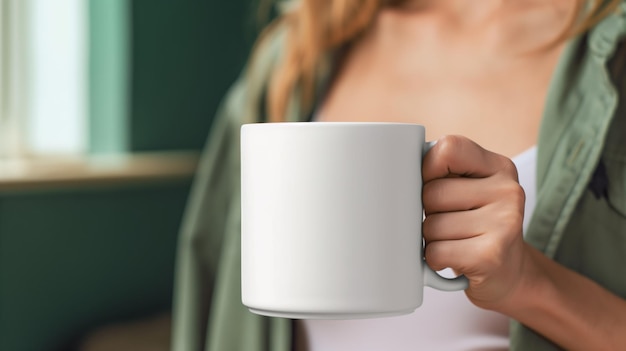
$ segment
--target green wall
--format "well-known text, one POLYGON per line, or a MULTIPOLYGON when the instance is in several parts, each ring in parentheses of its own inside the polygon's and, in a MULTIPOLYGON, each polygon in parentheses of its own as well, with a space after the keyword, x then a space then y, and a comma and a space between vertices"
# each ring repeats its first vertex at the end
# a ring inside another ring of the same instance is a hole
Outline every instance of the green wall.
MULTIPOLYGON (((0 351, 71 350, 69 343, 93 328, 109 322, 144 316, 170 308, 172 291, 176 238, 190 183, 186 181, 109 187, 88 187, 0 193, 0 351)), ((201 149, 210 126, 212 116, 225 91, 241 69, 254 35, 253 15, 248 0, 215 1, 201 0, 116 0, 116 5, 102 11, 103 0, 90 0, 91 16, 105 16, 97 22, 107 24, 111 11, 127 14, 129 20, 128 67, 121 67, 106 62, 106 50, 95 51, 103 55, 90 60, 128 75, 90 84, 98 104, 91 112, 94 118, 105 118, 91 132, 97 134, 103 128, 116 128, 125 135, 110 134, 96 143, 95 151, 201 149), (120 89, 126 94, 107 97, 121 81, 129 85, 120 89), (119 118, 109 122, 106 118, 119 118)))
POLYGON ((238 75, 254 37, 254 19, 253 8, 247 0, 214 1, 202 0, 133 0, 131 14, 133 24, 132 41, 133 46, 131 96, 131 150, 185 149, 197 149, 203 145, 214 113, 224 92, 238 75))
POLYGON ((111 188, 69 189, 44 192, 3 194, 0 198, 0 350, 60 350, 84 333, 99 325, 128 318, 137 318, 170 308, 174 255, 177 231, 188 191, 188 181, 138 186, 128 186, 111 188))

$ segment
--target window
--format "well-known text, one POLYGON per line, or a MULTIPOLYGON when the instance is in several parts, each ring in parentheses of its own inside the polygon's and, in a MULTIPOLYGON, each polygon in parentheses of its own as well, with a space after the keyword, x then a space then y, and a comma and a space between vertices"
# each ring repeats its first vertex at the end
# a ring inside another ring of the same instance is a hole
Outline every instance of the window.
POLYGON ((75 155, 85 153, 88 147, 87 62, 87 5, 85 0, 0 0, 0 157, 15 158, 37 155, 75 155))
MULTIPOLYGON (((133 152, 131 145, 131 89, 135 77, 131 68, 134 53, 131 10, 135 4, 130 0, 0 0, 0 191, 80 185, 114 184, 133 181, 187 179, 193 174, 198 158, 197 152, 133 152)), ((155 13, 163 13, 177 5, 170 3, 155 13)), ((205 35, 194 26, 190 26, 199 37, 205 35)), ((153 3, 146 3, 144 8, 152 10, 153 3)))

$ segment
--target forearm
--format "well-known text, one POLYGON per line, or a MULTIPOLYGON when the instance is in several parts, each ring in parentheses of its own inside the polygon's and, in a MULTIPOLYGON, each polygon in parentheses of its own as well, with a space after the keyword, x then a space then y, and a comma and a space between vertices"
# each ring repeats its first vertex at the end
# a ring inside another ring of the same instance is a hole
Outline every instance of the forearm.
POLYGON ((512 317, 566 349, 571 350, 623 350, 626 346, 626 301, 608 291, 589 279, 551 260, 535 249, 527 245, 527 254, 524 263, 525 277, 507 302, 499 306, 498 310, 512 317))

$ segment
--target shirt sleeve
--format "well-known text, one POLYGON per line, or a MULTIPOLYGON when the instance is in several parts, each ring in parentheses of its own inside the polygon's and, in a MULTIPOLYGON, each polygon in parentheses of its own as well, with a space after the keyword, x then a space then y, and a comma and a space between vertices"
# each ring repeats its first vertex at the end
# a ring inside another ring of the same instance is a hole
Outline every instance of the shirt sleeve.
POLYGON ((237 182, 238 154, 238 140, 241 108, 245 103, 245 87, 241 78, 229 91, 217 112, 193 182, 179 234, 174 286, 172 351, 197 351, 203 348, 214 281, 220 256, 230 210, 233 204, 237 182))
POLYGON ((241 303, 240 240, 240 128, 243 123, 264 121, 264 108, 263 99, 269 77, 281 54, 286 35, 284 28, 278 25, 262 42, 237 82, 231 87, 217 113, 193 183, 179 236, 174 286, 172 351, 195 351, 204 350, 287 351, 291 349, 292 324, 288 319, 262 317, 249 312, 241 303))

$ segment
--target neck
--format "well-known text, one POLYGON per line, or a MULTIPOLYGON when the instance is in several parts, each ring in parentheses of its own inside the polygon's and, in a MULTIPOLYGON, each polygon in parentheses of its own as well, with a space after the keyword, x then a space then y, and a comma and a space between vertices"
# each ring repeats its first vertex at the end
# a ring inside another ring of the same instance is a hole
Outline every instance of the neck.
POLYGON ((403 5, 383 10, 376 23, 380 34, 387 34, 388 40, 400 39, 411 43, 417 38, 437 31, 436 40, 450 44, 455 40, 470 44, 475 47, 485 49, 489 47, 501 49, 503 53, 512 54, 529 53, 551 45, 564 31, 569 23, 575 2, 574 0, 520 0, 516 1, 492 0, 469 1, 465 0, 421 0, 407 2, 403 5))

